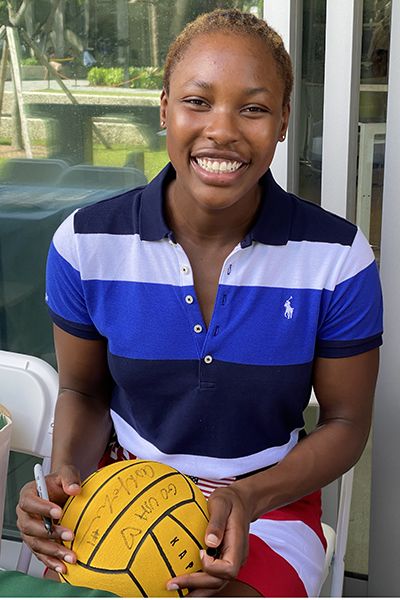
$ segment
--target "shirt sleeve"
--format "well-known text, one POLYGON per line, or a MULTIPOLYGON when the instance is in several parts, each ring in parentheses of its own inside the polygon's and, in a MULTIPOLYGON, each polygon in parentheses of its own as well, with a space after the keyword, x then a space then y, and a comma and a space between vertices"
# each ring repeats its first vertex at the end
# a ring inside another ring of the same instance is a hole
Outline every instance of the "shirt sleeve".
POLYGON ((351 356, 362 353, 382 345, 383 321, 383 307, 382 294, 378 270, 373 253, 368 242, 359 228, 340 269, 336 284, 332 290, 323 290, 319 327, 316 348, 316 356, 328 358, 337 358, 351 356))
POLYGON ((87 339, 98 339, 102 337, 96 328, 90 316, 87 306, 79 268, 79 258, 76 245, 74 229, 74 222, 75 212, 62 223, 55 233, 49 249, 46 270, 46 301, 52 321, 63 330, 75 336, 87 339))

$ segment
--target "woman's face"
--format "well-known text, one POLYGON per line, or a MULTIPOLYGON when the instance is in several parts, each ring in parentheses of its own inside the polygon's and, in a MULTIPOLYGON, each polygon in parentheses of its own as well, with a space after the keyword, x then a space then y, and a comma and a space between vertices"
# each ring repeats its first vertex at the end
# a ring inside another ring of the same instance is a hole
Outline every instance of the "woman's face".
POLYGON ((278 73, 274 60, 261 41, 249 36, 224 33, 215 33, 195 37, 171 75, 169 93, 163 92, 161 99, 161 117, 167 124, 167 147, 171 161, 177 173, 176 185, 181 193, 210 210, 226 208, 253 195, 258 187, 258 181, 271 163, 277 142, 286 131, 289 117, 289 106, 282 106, 284 85, 278 73))

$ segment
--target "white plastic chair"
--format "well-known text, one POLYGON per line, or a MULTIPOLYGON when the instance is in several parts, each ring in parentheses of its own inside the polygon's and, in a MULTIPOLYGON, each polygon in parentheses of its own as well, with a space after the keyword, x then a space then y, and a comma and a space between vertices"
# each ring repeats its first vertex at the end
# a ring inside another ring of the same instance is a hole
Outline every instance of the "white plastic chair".
MULTIPOLYGON (((4 513, 5 497, 5 483, 7 476, 12 426, 12 422, 8 411, 4 406, 0 404, 0 460, 0 539, 2 535, 2 526, 4 513)), ((0 540, 0 551, 1 549, 1 538, 0 540)))
MULTIPOLYGON (((354 473, 354 466, 337 480, 340 487, 339 498, 336 504, 335 517, 336 524, 334 528, 323 521, 322 526, 327 543, 324 570, 321 587, 330 575, 331 578, 329 592, 329 597, 342 597, 343 593, 345 562, 344 562, 347 544, 349 525, 354 473)), ((318 410, 319 404, 313 391, 308 405, 314 407, 318 410)), ((323 496, 330 493, 332 487, 327 486, 323 491, 323 496)), ((321 519, 324 520, 324 511, 321 519)))
MULTIPOLYGON (((43 470, 45 474, 49 472, 52 441, 54 412, 58 393, 58 374, 52 366, 37 357, 0 350, 0 403, 7 407, 11 414, 13 424, 11 439, 11 450, 37 456, 43 458, 43 470)), ((27 574, 31 558, 31 550, 23 543, 22 545, 16 569, 27 574)))

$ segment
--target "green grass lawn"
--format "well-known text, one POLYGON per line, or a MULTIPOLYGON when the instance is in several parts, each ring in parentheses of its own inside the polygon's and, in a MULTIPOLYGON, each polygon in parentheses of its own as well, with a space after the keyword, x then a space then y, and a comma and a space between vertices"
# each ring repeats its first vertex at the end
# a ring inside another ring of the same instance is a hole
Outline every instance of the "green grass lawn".
POLYGON ((93 164, 103 166, 111 166, 120 167, 125 165, 129 153, 134 152, 143 153, 144 157, 144 172, 149 182, 168 162, 168 156, 166 150, 153 151, 147 150, 142 147, 130 147, 114 145, 110 150, 99 144, 93 144, 93 164))

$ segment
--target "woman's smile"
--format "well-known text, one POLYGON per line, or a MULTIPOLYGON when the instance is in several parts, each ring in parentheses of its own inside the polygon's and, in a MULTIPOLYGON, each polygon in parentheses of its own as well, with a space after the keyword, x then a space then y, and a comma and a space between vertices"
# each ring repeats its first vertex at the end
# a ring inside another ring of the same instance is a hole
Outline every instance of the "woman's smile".
POLYGON ((231 161, 228 159, 216 159, 210 158, 204 157, 206 158, 195 158, 194 160, 196 164, 200 166, 200 168, 210 173, 223 174, 236 172, 240 168, 245 164, 238 161, 231 161))

